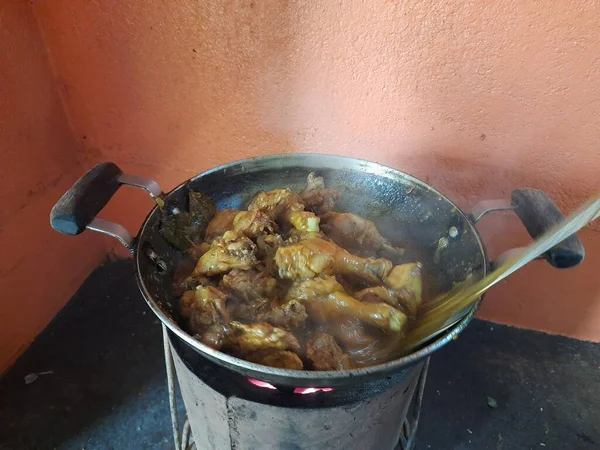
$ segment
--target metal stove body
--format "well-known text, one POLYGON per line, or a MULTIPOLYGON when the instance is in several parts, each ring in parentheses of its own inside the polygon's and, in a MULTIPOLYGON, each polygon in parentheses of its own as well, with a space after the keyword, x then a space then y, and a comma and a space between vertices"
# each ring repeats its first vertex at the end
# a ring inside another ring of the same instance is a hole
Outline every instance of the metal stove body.
POLYGON ((422 362, 394 376, 368 383, 342 388, 305 388, 287 389, 244 377, 203 357, 171 335, 166 343, 168 369, 170 364, 176 374, 187 414, 187 421, 183 440, 176 437, 176 447, 184 449, 191 448, 186 442, 191 428, 194 445, 199 450, 262 450, 279 449, 298 450, 302 449, 321 450, 347 449, 376 450, 408 450, 413 447, 427 370, 428 361, 422 362))

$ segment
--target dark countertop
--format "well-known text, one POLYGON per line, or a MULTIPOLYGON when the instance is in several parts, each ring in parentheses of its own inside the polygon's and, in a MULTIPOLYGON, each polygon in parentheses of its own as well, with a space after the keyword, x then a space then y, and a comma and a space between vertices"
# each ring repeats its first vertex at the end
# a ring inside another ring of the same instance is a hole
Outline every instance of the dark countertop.
MULTIPOLYGON (((0 380, 0 449, 173 449, 160 325, 138 293, 130 261, 118 261, 99 268, 91 275, 71 301, 12 368, 0 380), (26 385, 25 376, 44 372, 34 381, 26 385)), ((600 345, 475 320, 463 335, 432 358, 418 436, 417 450, 432 449, 448 450, 585 449, 600 448, 600 345)))

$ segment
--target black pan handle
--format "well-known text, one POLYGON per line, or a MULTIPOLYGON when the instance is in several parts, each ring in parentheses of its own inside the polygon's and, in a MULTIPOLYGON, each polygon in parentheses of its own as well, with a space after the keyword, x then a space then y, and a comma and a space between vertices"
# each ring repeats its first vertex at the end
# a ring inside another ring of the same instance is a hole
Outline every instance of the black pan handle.
MULTIPOLYGON (((511 201, 501 200, 486 200, 479 203, 472 209, 471 218, 475 224, 486 214, 490 212, 505 210, 510 210, 516 213, 532 238, 535 239, 542 234, 564 219, 564 216, 547 194, 542 191, 534 189, 518 189, 512 192, 511 201)), ((582 262, 586 253, 582 243, 576 235, 572 235, 547 251, 544 255, 545 259, 554 267, 562 269, 575 266, 582 262)), ((511 250, 500 256, 499 260, 509 254, 511 250)))
MULTIPOLYGON (((565 218, 556 205, 545 192, 534 189, 518 189, 512 192, 511 199, 511 205, 532 238, 535 239, 542 234, 560 222, 565 218)), ((583 245, 577 235, 573 234, 546 252, 544 256, 551 265, 557 268, 569 268, 577 265, 582 262, 585 256, 585 250, 583 245)))
POLYGON ((50 216, 51 225, 55 230, 68 235, 78 235, 84 231, 108 203, 120 186, 119 177, 124 173, 115 163, 105 162, 94 167, 75 183, 58 201, 52 209, 50 216))
POLYGON ((164 194, 156 182, 142 177, 124 174, 116 164, 109 162, 99 164, 90 170, 71 187, 57 202, 50 213, 50 222, 53 229, 68 235, 77 235, 88 229, 110 235, 118 240, 131 251, 133 251, 133 236, 124 228, 118 224, 97 218, 98 214, 108 203, 121 185, 129 185, 146 190, 159 206, 163 205, 164 194))

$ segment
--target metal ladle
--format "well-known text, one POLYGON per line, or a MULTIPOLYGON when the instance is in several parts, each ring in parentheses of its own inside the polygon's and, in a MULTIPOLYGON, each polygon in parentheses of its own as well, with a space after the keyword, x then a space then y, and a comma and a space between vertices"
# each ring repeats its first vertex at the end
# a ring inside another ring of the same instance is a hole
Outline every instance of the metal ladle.
POLYGON ((565 239, 600 217, 600 192, 594 197, 589 200, 573 213, 487 275, 474 282, 467 281, 456 286, 448 292, 440 295, 424 305, 421 310, 417 325, 412 329, 408 331, 406 338, 401 341, 398 348, 390 353, 386 359, 392 359, 404 354, 409 353, 447 329, 462 319, 468 312, 468 306, 477 301, 488 289, 540 256, 565 239))

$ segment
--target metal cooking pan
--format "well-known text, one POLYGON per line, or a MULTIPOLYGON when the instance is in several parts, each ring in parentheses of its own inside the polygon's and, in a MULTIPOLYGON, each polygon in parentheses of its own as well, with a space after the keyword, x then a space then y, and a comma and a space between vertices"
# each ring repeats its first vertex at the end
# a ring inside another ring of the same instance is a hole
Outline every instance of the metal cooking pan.
MULTIPOLYGON (((283 187, 299 190, 305 186, 307 175, 312 171, 325 178, 326 187, 342 191, 338 209, 358 214, 374 221, 383 235, 393 241, 400 241, 408 246, 411 259, 421 261, 426 275, 424 282, 431 295, 448 289, 471 274, 478 276, 486 274, 490 267, 484 244, 474 224, 489 211, 512 209, 516 212, 531 235, 535 237, 561 219, 562 215, 547 195, 537 190, 520 190, 513 192, 511 201, 483 201, 469 214, 457 207, 453 202, 425 183, 400 171, 364 160, 319 154, 292 154, 262 157, 235 162, 209 170, 186 181, 169 193, 164 195, 155 182, 141 177, 126 175, 113 163, 102 163, 88 172, 57 202, 51 213, 51 224, 54 229, 67 235, 76 235, 88 228, 115 237, 132 252, 137 283, 142 294, 153 312, 176 336, 200 354, 243 375, 281 386, 306 387, 324 386, 333 387, 359 383, 382 378, 405 370, 451 341, 466 327, 478 306, 474 305, 466 316, 416 352, 384 364, 346 371, 299 371, 271 368, 239 359, 206 346, 187 333, 178 313, 178 299, 171 294, 171 284, 174 270, 185 255, 165 241, 160 232, 161 217, 187 210, 188 190, 203 192, 214 200, 219 209, 230 208, 242 209, 256 192, 283 187), (120 225, 96 217, 122 184, 144 188, 156 201, 157 205, 151 210, 135 238, 120 225)), ((572 236, 549 251, 544 257, 555 267, 566 268, 578 264, 584 257, 584 247, 576 236, 572 236)))

